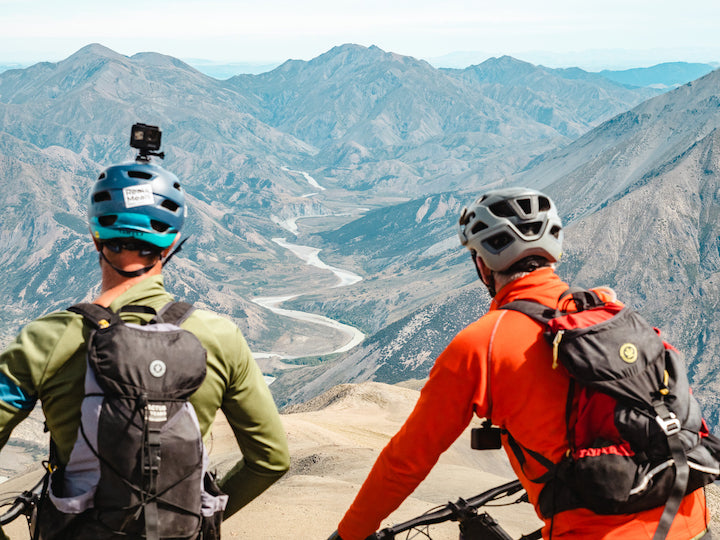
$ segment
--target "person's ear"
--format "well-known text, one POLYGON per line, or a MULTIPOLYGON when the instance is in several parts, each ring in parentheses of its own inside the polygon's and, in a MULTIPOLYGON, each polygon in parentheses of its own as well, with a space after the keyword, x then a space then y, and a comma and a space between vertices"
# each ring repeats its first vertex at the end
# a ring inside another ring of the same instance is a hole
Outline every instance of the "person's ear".
POLYGON ((486 284, 489 283, 491 277, 492 271, 484 262, 480 256, 476 254, 475 257, 475 262, 482 281, 486 284))
POLYGON ((170 246, 164 249, 161 253, 161 256, 164 260, 172 250, 177 243, 180 238, 181 233, 179 232, 178 232, 170 246))

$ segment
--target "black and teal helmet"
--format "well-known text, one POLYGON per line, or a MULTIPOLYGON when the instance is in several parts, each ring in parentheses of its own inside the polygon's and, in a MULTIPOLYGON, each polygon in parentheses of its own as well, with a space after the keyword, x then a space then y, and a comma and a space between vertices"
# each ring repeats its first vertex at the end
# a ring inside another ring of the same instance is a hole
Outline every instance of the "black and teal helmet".
POLYGON ((89 212, 90 231, 95 239, 102 242, 114 239, 132 239, 164 249, 171 245, 182 228, 186 213, 185 195, 177 177, 161 167, 148 162, 136 161, 108 167, 101 173, 91 192, 89 212))

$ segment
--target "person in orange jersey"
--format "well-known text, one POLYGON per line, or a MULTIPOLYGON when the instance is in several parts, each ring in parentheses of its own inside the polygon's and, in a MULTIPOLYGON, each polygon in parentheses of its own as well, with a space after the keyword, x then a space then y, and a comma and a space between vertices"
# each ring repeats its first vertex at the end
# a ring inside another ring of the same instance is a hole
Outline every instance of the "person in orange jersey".
MULTIPOLYGON (((382 521, 404 501, 428 474, 440 456, 464 431, 473 417, 487 418, 503 429, 503 444, 512 466, 544 524, 542 537, 557 539, 652 539, 658 526, 664 506, 632 514, 599 515, 585 508, 575 508, 544 516, 540 510, 539 500, 544 484, 532 482, 548 472, 547 467, 531 457, 522 460, 510 447, 507 432, 522 447, 557 464, 569 450, 566 408, 570 379, 565 370, 552 368, 552 349, 543 335, 543 326, 520 312, 499 308, 515 300, 532 300, 553 308, 560 308, 560 297, 569 287, 555 274, 554 265, 560 260, 563 235, 562 224, 553 202, 542 193, 526 188, 506 188, 488 192, 463 210, 459 225, 460 242, 470 250, 479 276, 493 298, 488 313, 462 330, 436 360, 414 410, 399 431, 382 451, 352 504, 329 539, 363 540, 378 529, 382 521)), ((709 518, 703 490, 699 488, 682 499, 667 536, 669 540, 710 539, 709 518)), ((609 288, 592 289, 605 302, 615 301, 614 294, 609 288)))

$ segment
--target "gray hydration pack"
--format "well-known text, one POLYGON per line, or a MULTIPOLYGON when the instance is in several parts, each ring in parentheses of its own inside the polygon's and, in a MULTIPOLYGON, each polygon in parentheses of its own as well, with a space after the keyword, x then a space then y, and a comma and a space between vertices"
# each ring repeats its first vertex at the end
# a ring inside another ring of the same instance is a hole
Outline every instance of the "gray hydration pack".
MULTIPOLYGON (((90 328, 85 385, 78 436, 67 465, 52 477, 48 503, 40 506, 39 537, 44 540, 54 538, 145 538, 149 540, 174 539, 219 538, 219 524, 228 498, 218 490, 207 469, 208 461, 195 412, 188 399, 204 381, 206 370, 206 352, 196 336, 178 326, 192 313, 193 307, 185 303, 169 303, 147 325, 124 323, 117 313, 95 304, 78 304, 68 309, 82 315, 90 328)), ((151 308, 130 305, 120 310, 155 313, 151 308)))

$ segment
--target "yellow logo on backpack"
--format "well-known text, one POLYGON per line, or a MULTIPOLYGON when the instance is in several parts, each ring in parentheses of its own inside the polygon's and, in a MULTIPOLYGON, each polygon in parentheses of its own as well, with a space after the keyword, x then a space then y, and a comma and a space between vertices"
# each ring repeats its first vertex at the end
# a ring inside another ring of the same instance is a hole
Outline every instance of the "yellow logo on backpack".
POLYGON ((637 360, 638 352, 637 348, 634 344, 630 343, 625 343, 620 347, 619 352, 620 358, 625 362, 629 364, 633 363, 637 360))

